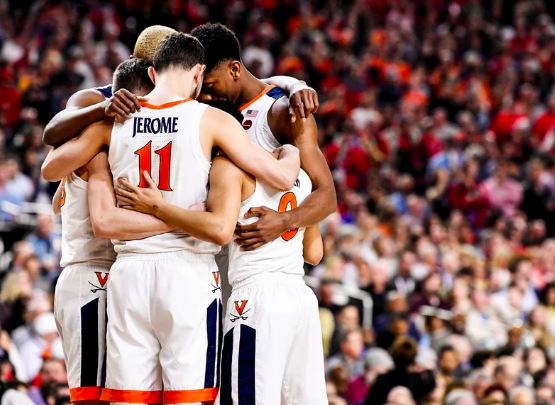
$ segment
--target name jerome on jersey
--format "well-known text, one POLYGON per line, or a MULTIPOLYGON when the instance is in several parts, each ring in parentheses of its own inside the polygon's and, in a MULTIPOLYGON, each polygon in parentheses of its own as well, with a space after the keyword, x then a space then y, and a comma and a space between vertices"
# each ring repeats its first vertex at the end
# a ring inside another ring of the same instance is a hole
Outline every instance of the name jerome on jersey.
POLYGON ((178 117, 158 117, 154 118, 144 117, 135 117, 134 120, 133 133, 132 137, 135 137, 136 134, 147 134, 170 133, 177 133, 177 127, 178 117))

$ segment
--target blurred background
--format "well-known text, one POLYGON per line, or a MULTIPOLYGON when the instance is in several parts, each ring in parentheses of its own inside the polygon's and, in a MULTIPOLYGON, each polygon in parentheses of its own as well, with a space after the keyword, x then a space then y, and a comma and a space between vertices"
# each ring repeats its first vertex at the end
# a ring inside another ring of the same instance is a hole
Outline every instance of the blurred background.
POLYGON ((43 181, 39 169, 48 150, 40 139, 45 125, 76 90, 109 84, 114 68, 131 54, 136 37, 146 27, 158 23, 185 32, 204 22, 222 22, 236 32, 242 43, 244 64, 257 76, 288 75, 304 80, 318 92, 321 106, 316 114, 320 144, 336 181, 339 210, 321 224, 325 248, 325 259, 315 268, 307 268, 307 281, 318 294, 325 351, 328 397, 332 405, 389 403, 395 405, 554 404, 555 372, 555 258, 555 3, 551 0, 174 0, 56 1, 0 0, 0 382, 1 404, 68 405, 67 375, 52 313, 52 292, 60 270, 60 221, 51 214, 50 199, 57 186, 43 181), (400 380, 409 388, 395 387, 400 380))

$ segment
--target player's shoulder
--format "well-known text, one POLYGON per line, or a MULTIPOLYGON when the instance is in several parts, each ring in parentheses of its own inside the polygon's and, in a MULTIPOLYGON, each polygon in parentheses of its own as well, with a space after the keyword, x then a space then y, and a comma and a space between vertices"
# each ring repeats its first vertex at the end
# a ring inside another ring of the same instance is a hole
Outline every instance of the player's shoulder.
POLYGON ((246 178, 251 176, 247 173, 242 169, 235 164, 227 155, 223 154, 219 154, 212 160, 211 175, 222 176, 227 179, 231 179, 246 178))
POLYGON ((101 88, 92 88, 84 89, 80 90, 75 93, 68 99, 66 107, 70 107, 83 108, 88 107, 92 105, 97 104, 103 101, 107 98, 111 98, 111 84, 110 87, 110 95, 106 97, 107 91, 105 87, 101 88), (104 92, 100 90, 100 89, 104 89, 104 92))

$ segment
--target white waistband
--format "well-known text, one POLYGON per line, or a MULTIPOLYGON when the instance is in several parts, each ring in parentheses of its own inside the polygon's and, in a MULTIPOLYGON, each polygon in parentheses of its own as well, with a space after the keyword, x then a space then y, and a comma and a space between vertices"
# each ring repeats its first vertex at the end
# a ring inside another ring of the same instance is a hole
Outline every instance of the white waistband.
POLYGON ((186 250, 180 250, 171 252, 149 253, 140 254, 132 253, 119 253, 117 256, 116 262, 127 261, 155 261, 176 258, 182 259, 193 262, 209 263, 215 261, 215 255, 212 253, 199 253, 186 250))
POLYGON ((243 280, 236 282, 232 285, 232 289, 237 289, 253 283, 271 283, 293 285, 305 285, 305 283, 302 275, 298 274, 290 274, 277 271, 275 272, 267 272, 258 273, 243 280))

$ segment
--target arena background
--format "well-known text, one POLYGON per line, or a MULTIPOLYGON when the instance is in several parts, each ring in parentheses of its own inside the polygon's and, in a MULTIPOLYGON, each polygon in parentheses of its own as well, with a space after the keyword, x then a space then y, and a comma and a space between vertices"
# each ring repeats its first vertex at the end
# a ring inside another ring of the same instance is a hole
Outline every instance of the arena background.
POLYGON ((64 107, 67 98, 77 90, 110 83, 113 69, 130 55, 139 32, 151 24, 164 24, 186 33, 201 23, 221 21, 236 32, 243 47, 243 62, 255 76, 288 75, 304 80, 319 93, 320 107, 316 114, 320 143, 336 182, 339 210, 321 224, 325 248, 324 261, 314 268, 307 268, 308 282, 316 289, 320 305, 330 405, 374 404, 401 380, 412 389, 395 388, 386 400, 392 404, 554 404, 555 370, 551 363, 555 350, 555 154, 555 2, 548 0, 293 0, 173 1, 133 0, 95 1, 0 0, 0 295, 0 362, 1 404, 68 404, 67 378, 52 314, 52 290, 59 273, 60 221, 51 215, 50 199, 57 186, 41 179, 40 167, 48 149, 41 140, 45 124, 64 107), (411 337, 400 346, 392 343, 401 336, 411 337), (416 361, 410 362, 413 342, 417 345, 416 361))

